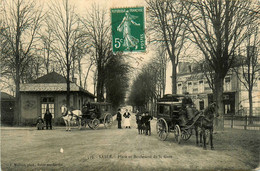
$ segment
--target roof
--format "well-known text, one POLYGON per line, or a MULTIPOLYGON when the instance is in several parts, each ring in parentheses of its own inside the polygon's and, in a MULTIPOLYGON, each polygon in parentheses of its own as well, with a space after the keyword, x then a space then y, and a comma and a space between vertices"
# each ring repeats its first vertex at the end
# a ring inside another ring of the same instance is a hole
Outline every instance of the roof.
POLYGON ((49 73, 41 77, 40 77, 32 82, 33 83, 66 83, 66 78, 59 74, 55 72, 50 72, 52 73, 49 73))
POLYGON ((165 94, 163 97, 163 98, 158 99, 158 102, 179 102, 183 97, 184 99, 185 95, 177 94, 165 94))
POLYGON ((111 105, 111 103, 107 102, 90 102, 91 105, 111 105))
POLYGON ((157 104, 166 105, 182 105, 182 102, 174 102, 166 101, 164 102, 157 102, 157 104))
MULTIPOLYGON (((20 86, 20 91, 23 92, 63 92, 67 91, 67 85, 66 78, 59 74, 55 72, 51 72, 35 80, 30 83, 22 84, 20 86)), ((85 93, 94 98, 95 98, 95 95, 94 95, 88 91, 77 85, 76 83, 72 82, 70 84, 70 91, 74 92, 76 91, 85 93)))
POLYGON ((16 98, 12 96, 7 93, 3 92, 1 92, 1 101, 14 101, 15 99, 16 98))

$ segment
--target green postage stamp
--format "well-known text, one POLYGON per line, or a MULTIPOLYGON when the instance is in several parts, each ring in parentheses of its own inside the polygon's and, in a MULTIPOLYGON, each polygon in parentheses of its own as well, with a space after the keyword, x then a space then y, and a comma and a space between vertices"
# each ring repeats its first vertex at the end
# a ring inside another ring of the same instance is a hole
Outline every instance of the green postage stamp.
POLYGON ((145 51, 146 48, 145 43, 145 30, 144 11, 144 7, 138 7, 134 8, 121 8, 111 9, 111 14, 112 36, 113 41, 112 39, 113 52, 123 51, 124 52, 136 52, 145 51))

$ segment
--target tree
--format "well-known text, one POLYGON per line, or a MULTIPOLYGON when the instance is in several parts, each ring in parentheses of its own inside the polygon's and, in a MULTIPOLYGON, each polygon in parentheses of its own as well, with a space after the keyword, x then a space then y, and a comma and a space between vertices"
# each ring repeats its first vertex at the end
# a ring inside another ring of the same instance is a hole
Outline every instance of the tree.
POLYGON ((228 0, 199 0, 194 2, 190 1, 183 2, 183 6, 192 4, 192 10, 187 10, 188 12, 187 16, 189 24, 190 24, 189 31, 194 37, 190 40, 194 42, 203 54, 208 67, 209 66, 212 69, 214 76, 212 80, 214 85, 213 90, 214 99, 216 100, 218 108, 219 117, 216 128, 221 131, 224 127, 224 122, 223 115, 224 111, 223 100, 223 81, 227 73, 231 67, 234 61, 235 57, 235 52, 239 46, 245 39, 249 33, 253 30, 249 29, 245 29, 247 25, 254 22, 256 19, 256 15, 257 13, 252 10, 252 1, 244 1, 240 0, 236 1, 228 0))
POLYGON ((162 68, 162 64, 155 60, 156 58, 155 59, 143 67, 143 68, 134 81, 132 86, 129 98, 129 101, 132 105, 145 108, 148 109, 148 103, 150 103, 153 111, 155 106, 154 104, 156 101, 159 95, 161 95, 161 89, 159 88, 162 83, 162 76, 160 70, 164 68, 162 68))
POLYGON ((121 53, 117 53, 117 54, 112 56, 109 60, 105 68, 105 85, 107 97, 106 98, 107 101, 112 103, 113 107, 115 108, 124 103, 125 98, 127 89, 129 85, 129 76, 130 66, 125 62, 124 57, 121 53))
MULTIPOLYGON (((254 26, 255 30, 252 34, 248 35, 247 40, 245 44, 246 45, 244 52, 246 52, 246 58, 241 58, 243 59, 239 60, 240 62, 237 67, 234 67, 234 70, 237 75, 237 76, 240 81, 248 91, 249 107, 249 116, 253 116, 253 98, 252 94, 254 86, 257 82, 260 76, 259 72, 260 70, 258 54, 259 44, 260 42, 258 38, 259 37, 258 28, 259 27, 255 27, 254 26)), ((243 56, 242 55, 239 49, 239 56, 243 56)), ((250 123, 252 123, 252 121, 250 118, 250 123)), ((248 27, 252 27, 250 24, 248 27)), ((256 24, 258 23, 253 23, 256 24)))
POLYGON ((3 1, 3 27, 1 32, 1 36, 4 40, 5 46, 1 47, 6 48, 4 54, 4 58, 0 61, 5 63, 7 67, 5 72, 9 72, 12 76, 15 83, 15 96, 16 100, 15 107, 14 124, 20 124, 20 87, 21 77, 25 71, 21 68, 26 65, 33 55, 31 54, 32 50, 37 38, 38 31, 41 25, 42 17, 43 19, 42 11, 39 5, 38 7, 34 1, 13 0, 11 1, 3 1))
POLYGON ((53 47, 54 39, 54 34, 50 25, 49 22, 48 18, 45 18, 44 26, 43 26, 40 39, 41 39, 41 43, 39 49, 41 56, 44 58, 43 65, 45 69, 47 74, 49 73, 52 68, 53 70, 54 68, 54 66, 53 65, 51 69, 51 66, 52 62, 53 64, 57 62, 58 61, 55 61, 54 51, 53 47))
POLYGON ((151 22, 149 30, 150 30, 153 37, 154 37, 152 41, 161 42, 165 43, 165 47, 169 57, 172 64, 172 93, 176 95, 177 89, 176 83, 177 75, 176 69, 182 52, 184 45, 187 35, 187 28, 186 30, 187 25, 185 21, 187 19, 183 16, 187 15, 188 7, 185 8, 180 1, 166 0, 147 0, 148 8, 148 14, 150 18, 150 22, 151 22))
POLYGON ((105 75, 105 67, 108 61, 113 55, 112 51, 111 50, 111 42, 110 38, 111 36, 109 24, 107 23, 108 19, 106 18, 107 14, 107 11, 103 9, 101 11, 98 6, 94 5, 93 6, 89 13, 88 11, 87 17, 82 20, 83 25, 84 24, 86 31, 86 35, 89 39, 91 48, 89 49, 93 51, 95 64, 97 69, 97 82, 96 87, 97 97, 97 101, 104 101, 104 97, 105 75))
POLYGON ((62 68, 65 68, 65 73, 67 85, 67 91, 66 102, 67 106, 70 106, 70 79, 72 63, 74 61, 75 57, 74 49, 77 43, 78 35, 78 18, 74 10, 74 6, 70 5, 68 1, 69 0, 63 0, 62 5, 57 2, 51 5, 50 8, 49 23, 54 36, 55 36, 55 40, 53 44, 53 48, 55 49, 55 53, 59 59, 60 62, 62 66, 62 68))

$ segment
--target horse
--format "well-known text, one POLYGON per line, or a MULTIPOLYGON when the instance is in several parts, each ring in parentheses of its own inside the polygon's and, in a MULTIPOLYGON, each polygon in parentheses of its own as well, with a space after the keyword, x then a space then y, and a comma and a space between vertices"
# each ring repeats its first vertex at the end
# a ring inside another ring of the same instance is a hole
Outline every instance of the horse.
POLYGON ((80 130, 81 128, 82 113, 81 110, 71 110, 73 111, 68 110, 68 108, 64 105, 62 105, 61 108, 62 116, 66 125, 66 131, 71 131, 71 130, 70 126, 71 122, 76 122, 74 121, 78 122, 78 126, 80 130))
POLYGON ((206 130, 210 130, 209 131, 210 136, 209 137, 211 149, 212 150, 214 149, 213 144, 213 125, 214 117, 218 117, 218 113, 215 111, 216 107, 216 103, 212 103, 206 108, 196 122, 194 123, 196 135, 196 142, 197 146, 199 144, 198 139, 198 128, 200 128, 201 129, 200 134, 200 145, 202 142, 202 136, 203 138, 203 148, 206 149, 206 130))

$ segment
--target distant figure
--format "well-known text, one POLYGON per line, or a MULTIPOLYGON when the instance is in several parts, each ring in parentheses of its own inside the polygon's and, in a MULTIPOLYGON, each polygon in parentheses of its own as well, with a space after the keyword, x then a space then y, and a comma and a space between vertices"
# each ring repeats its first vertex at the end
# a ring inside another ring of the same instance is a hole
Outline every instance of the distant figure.
POLYGON ((146 130, 145 131, 146 135, 150 135, 149 136, 151 135, 151 130, 150 121, 154 118, 148 113, 150 112, 146 111, 145 116, 145 126, 146 130))
POLYGON ((36 126, 38 130, 43 130, 44 128, 44 120, 40 117, 42 116, 39 116, 36 122, 36 126))
POLYGON ((125 117, 125 127, 131 129, 130 123, 130 119, 131 115, 128 111, 128 109, 126 109, 126 111, 123 116, 125 117))
POLYGON ((136 120, 138 132, 140 134, 144 133, 143 132, 143 128, 142 117, 138 110, 137 109, 136 120))
POLYGON ((44 119, 46 123, 46 129, 48 129, 49 125, 51 130, 52 128, 52 115, 49 111, 49 109, 46 109, 46 112, 44 116, 44 119))
POLYGON ((117 114, 118 128, 118 129, 122 129, 121 125, 122 117, 121 113, 121 109, 119 107, 117 114))

